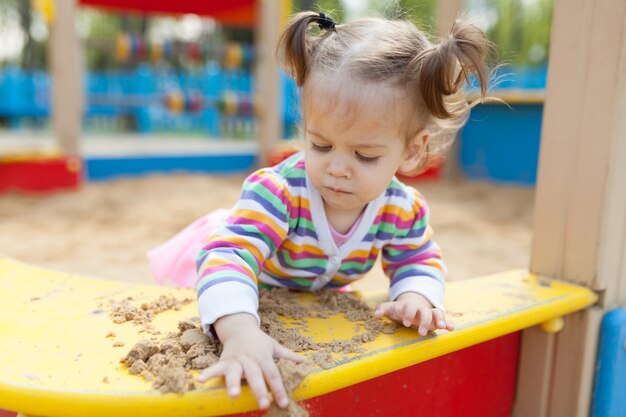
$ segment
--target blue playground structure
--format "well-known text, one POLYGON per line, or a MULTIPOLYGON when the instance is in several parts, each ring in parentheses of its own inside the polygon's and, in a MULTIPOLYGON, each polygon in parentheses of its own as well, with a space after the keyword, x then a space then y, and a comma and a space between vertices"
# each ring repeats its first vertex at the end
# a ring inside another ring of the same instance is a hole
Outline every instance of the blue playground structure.
MULTIPOLYGON (((85 100, 84 125, 86 130, 106 130, 107 123, 112 131, 120 121, 125 121, 131 129, 141 134, 156 134, 162 132, 189 132, 200 133, 209 137, 219 137, 252 138, 254 131, 254 81, 249 70, 224 70, 217 62, 209 62, 195 72, 188 72, 158 69, 148 64, 138 65, 136 69, 104 72, 87 72, 85 79, 85 100), (247 102, 249 109, 242 108, 247 102)), ((42 123, 50 114, 51 81, 46 71, 24 71, 17 67, 9 66, 0 72, 0 118, 4 118, 10 128, 17 129, 35 121, 42 123)), ((290 136, 298 122, 297 93, 294 81, 283 75, 283 136, 290 136)))
POLYGON ((626 382, 626 308, 621 307, 608 312, 603 318, 598 350, 593 400, 591 410, 591 417, 622 417, 626 415, 626 398, 624 394, 624 382, 626 382))
MULTIPOLYGON (((253 139, 255 134, 255 112, 258 105, 253 98, 254 80, 248 68, 225 69, 217 61, 208 62, 194 71, 164 70, 144 62, 133 69, 104 72, 87 72, 85 82, 85 107, 83 128, 87 131, 103 131, 112 133, 129 130, 145 135, 172 133, 178 136, 193 133, 212 138, 253 139)), ((482 104, 474 108, 467 124, 460 133, 459 165, 464 176, 470 179, 529 185, 535 184, 539 150, 546 71, 546 67, 505 69, 505 74, 496 76, 497 84, 491 94, 502 97, 506 103, 492 102, 482 104)), ((48 74, 42 71, 25 72, 16 67, 6 67, 0 74, 0 116, 10 128, 17 129, 30 123, 43 124, 50 113, 50 80, 48 74)), ((300 118, 298 108, 298 92, 294 81, 282 74, 282 122, 283 138, 294 137, 300 118)), ((89 172, 103 172, 92 178, 105 178, 106 174, 99 168, 105 161, 88 161, 89 172)), ((162 158, 155 170, 168 170, 167 158, 162 158)), ((253 163, 251 159, 245 163, 233 165, 244 169, 253 163)), ((129 167, 132 162, 124 160, 122 165, 129 167)))

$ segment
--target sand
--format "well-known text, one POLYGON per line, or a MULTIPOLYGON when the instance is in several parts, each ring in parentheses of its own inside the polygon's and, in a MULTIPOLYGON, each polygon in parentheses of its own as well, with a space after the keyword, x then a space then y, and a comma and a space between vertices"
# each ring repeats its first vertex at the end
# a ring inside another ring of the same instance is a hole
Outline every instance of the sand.
MULTIPOLYGON (((398 326, 388 320, 374 319, 372 309, 352 294, 343 292, 319 292, 315 294, 318 302, 307 305, 298 302, 297 293, 286 289, 260 290, 259 309, 262 329, 282 345, 296 352, 307 354, 307 360, 300 364, 280 359, 277 364, 290 399, 288 408, 281 409, 273 402, 266 415, 273 417, 308 417, 309 413, 290 396, 316 365, 326 369, 340 361, 349 361, 349 354, 363 352, 362 344, 372 341, 381 333, 392 334, 398 326), (349 339, 326 342, 316 342, 307 335, 310 331, 306 317, 326 318, 340 314, 355 325, 354 334, 349 339)), ((127 368, 129 372, 151 382, 154 388, 164 393, 181 393, 198 388, 194 372, 216 364, 223 348, 218 340, 203 333, 198 316, 178 323, 178 331, 165 335, 155 331, 148 337, 137 342, 120 360, 127 368)), ((132 322, 141 334, 157 314, 170 309, 178 309, 190 300, 162 296, 157 300, 136 305, 136 301, 130 298, 120 300, 110 300, 111 307, 109 315, 113 324, 132 322)), ((115 333, 111 332, 105 337, 114 337, 115 333)))
MULTIPOLYGON (((212 176, 179 174, 166 176, 153 176, 85 184, 79 191, 63 192, 45 196, 32 196, 9 193, 0 194, 0 254, 39 266, 76 274, 139 283, 154 283, 146 262, 145 253, 197 218, 214 209, 231 207, 238 197, 243 176, 212 176)), ((443 248, 449 270, 448 280, 459 280, 528 266, 531 235, 531 220, 534 192, 531 188, 509 187, 480 183, 440 181, 417 183, 417 187, 428 199, 436 239, 443 248)), ((375 267, 368 277, 356 284, 358 289, 385 288, 386 282, 381 270, 375 267)))

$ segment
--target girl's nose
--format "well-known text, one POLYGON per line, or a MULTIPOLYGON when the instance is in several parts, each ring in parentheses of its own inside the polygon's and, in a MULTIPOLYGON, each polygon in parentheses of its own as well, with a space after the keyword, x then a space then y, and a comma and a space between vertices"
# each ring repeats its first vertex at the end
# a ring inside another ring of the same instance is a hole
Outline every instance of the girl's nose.
POLYGON ((345 178, 350 179, 351 175, 350 169, 347 163, 344 158, 338 157, 334 157, 329 163, 327 167, 327 173, 335 177, 341 177, 345 178))

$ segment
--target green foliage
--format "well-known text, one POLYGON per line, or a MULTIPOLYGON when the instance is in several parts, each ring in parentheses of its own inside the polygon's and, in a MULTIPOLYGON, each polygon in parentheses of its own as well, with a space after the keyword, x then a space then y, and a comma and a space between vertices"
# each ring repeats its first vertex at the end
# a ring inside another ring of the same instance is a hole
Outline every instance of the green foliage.
POLYGON ((114 42, 118 33, 121 29, 121 23, 119 17, 114 15, 90 11, 85 17, 88 21, 89 30, 86 36, 86 42, 85 53, 87 68, 93 70, 103 70, 113 68, 117 66, 115 57, 114 42))
MULTIPOLYGON (((488 37, 494 42, 498 56, 495 60, 517 66, 538 66, 546 64, 549 47, 553 0, 466 0, 466 9, 463 14, 476 18, 483 23, 482 27, 486 30, 488 37)), ((364 4, 364 14, 406 19, 413 21, 416 25, 430 34, 436 33, 436 23, 437 1, 447 0, 362 0, 364 4)), ((294 11, 307 10, 326 11, 338 21, 343 21, 343 17, 349 14, 347 3, 339 0, 293 0, 294 11)))
POLYGON ((341 0, 294 0, 292 3, 293 14, 302 11, 310 11, 323 12, 330 16, 339 23, 345 22, 345 8, 341 0))
POLYGON ((485 0, 486 5, 497 13, 497 19, 494 25, 487 30, 488 37, 495 43, 500 59, 506 61, 515 66, 537 66, 546 64, 549 48, 552 13, 552 0, 536 0, 532 2, 525 2, 521 0, 485 0))
POLYGON ((400 19, 412 21, 417 26, 430 34, 434 34, 436 27, 436 16, 437 0, 368 0, 368 7, 385 17, 393 19, 400 19))
MULTIPOLYGON (((430 33, 434 32, 436 21, 436 10, 437 0, 363 0, 364 6, 364 15, 369 16, 380 16, 392 19, 404 19, 412 21, 419 27, 430 33)), ((293 0, 293 12, 308 10, 317 11, 322 11, 330 15, 339 22, 344 22, 349 12, 347 5, 344 1, 338 0, 293 0)))
POLYGON ((4 57, 5 61, 0 62, 0 67, 10 64, 16 64, 27 70, 40 69, 45 69, 47 66, 47 42, 35 40, 31 35, 31 26, 34 16, 30 1, 22 0, 0 0, 0 37, 15 37, 15 24, 17 21, 18 32, 23 41, 22 49, 18 56, 10 57, 4 57))

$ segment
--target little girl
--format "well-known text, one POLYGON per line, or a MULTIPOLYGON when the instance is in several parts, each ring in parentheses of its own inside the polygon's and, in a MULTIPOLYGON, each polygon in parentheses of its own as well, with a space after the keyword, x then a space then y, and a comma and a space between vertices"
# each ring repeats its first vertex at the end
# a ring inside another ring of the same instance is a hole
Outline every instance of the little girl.
POLYGON ((285 287, 304 291, 341 290, 368 272, 381 252, 384 270, 390 281, 390 301, 377 306, 374 317, 386 316, 407 326, 417 326, 420 336, 437 329, 453 330, 444 315, 444 267, 439 246, 433 241, 427 204, 419 192, 396 179, 396 172, 413 174, 427 168, 445 149, 466 118, 471 105, 456 96, 471 74, 479 83, 484 98, 488 42, 483 32, 471 25, 455 23, 449 36, 434 46, 412 23, 370 18, 339 25, 322 13, 304 12, 293 17, 278 43, 278 52, 283 65, 301 88, 303 124, 306 149, 273 167, 261 169, 246 178, 240 199, 230 212, 214 213, 200 220, 150 254, 152 268, 159 279, 169 278, 181 284, 196 283, 201 320, 205 331, 214 331, 224 344, 220 362, 202 372, 199 381, 223 375, 230 397, 239 396, 241 379, 245 377, 261 408, 269 407, 268 385, 278 405, 284 408, 289 402, 274 359, 284 358, 299 362, 304 360, 259 330, 258 286, 285 287))

